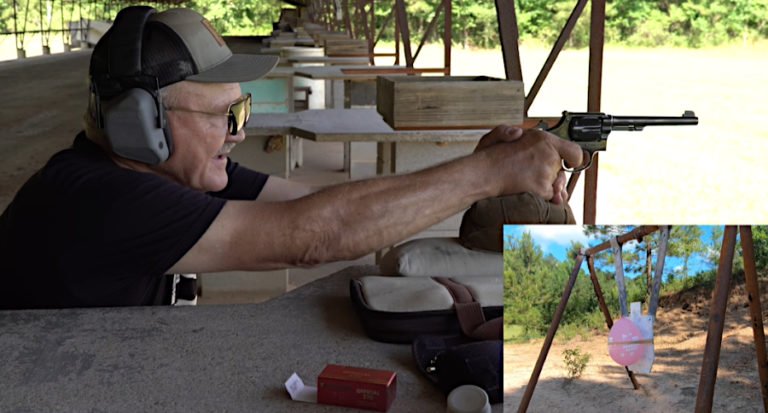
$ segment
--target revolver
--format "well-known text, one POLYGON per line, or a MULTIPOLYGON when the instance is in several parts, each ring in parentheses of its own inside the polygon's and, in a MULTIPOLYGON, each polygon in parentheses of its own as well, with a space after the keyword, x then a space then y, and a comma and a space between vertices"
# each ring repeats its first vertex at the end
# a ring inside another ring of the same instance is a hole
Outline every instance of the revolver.
POLYGON ((607 138, 611 131, 642 131, 646 126, 685 125, 698 125, 698 119, 693 111, 686 110, 681 117, 628 116, 614 116, 596 112, 572 112, 564 111, 557 124, 550 128, 545 122, 541 122, 535 127, 554 134, 563 139, 575 142, 588 154, 588 159, 585 165, 574 168, 568 168, 562 160, 562 169, 568 172, 579 172, 587 169, 593 164, 594 154, 598 151, 605 151, 607 147, 607 138))

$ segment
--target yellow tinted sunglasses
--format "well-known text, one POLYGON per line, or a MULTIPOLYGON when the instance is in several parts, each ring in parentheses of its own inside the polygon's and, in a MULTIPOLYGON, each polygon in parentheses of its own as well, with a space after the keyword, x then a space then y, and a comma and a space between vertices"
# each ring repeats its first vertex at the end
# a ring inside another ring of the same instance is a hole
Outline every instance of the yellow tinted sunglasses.
POLYGON ((166 108, 165 111, 173 111, 195 113, 216 116, 227 116, 228 120, 228 133, 234 136, 238 134, 246 125, 250 117, 252 106, 252 98, 250 93, 248 93, 230 104, 226 113, 217 113, 178 108, 166 108))

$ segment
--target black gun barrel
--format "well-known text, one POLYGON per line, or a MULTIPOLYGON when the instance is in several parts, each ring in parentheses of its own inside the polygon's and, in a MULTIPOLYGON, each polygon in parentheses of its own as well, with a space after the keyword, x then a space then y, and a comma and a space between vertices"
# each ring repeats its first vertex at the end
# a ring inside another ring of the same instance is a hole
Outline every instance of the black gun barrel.
POLYGON ((698 118, 693 111, 685 111, 683 115, 679 117, 675 117, 635 116, 612 116, 604 121, 604 126, 609 126, 612 130, 627 131, 637 131, 641 130, 646 126, 682 125, 698 125, 698 118))

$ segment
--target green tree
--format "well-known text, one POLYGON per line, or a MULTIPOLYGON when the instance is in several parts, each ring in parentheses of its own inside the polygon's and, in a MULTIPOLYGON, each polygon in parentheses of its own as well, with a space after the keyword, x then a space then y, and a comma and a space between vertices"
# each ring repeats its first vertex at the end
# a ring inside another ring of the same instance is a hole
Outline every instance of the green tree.
POLYGON ((248 0, 191 0, 185 6, 196 10, 207 18, 218 32, 224 35, 242 35, 269 34, 272 30, 272 23, 279 18, 281 8, 287 5, 279 0, 264 0, 256 2, 248 0))
POLYGON ((504 279, 505 309, 504 320, 505 324, 521 326, 527 335, 533 336, 540 333, 544 320, 543 315, 538 305, 541 299, 541 281, 537 276, 541 269, 543 261, 543 254, 540 248, 534 244, 531 234, 527 232, 522 234, 520 238, 509 237, 506 242, 508 247, 504 254, 504 279))
POLYGON ((755 258, 756 269, 759 275, 768 272, 768 227, 764 226, 752 226, 753 239, 753 243, 755 258))
POLYGON ((683 265, 681 273, 683 278, 689 277, 689 263, 691 258, 696 255, 703 254, 706 252, 706 248, 701 239, 703 235, 702 229, 697 226, 673 226, 670 236, 670 241, 668 247, 668 255, 683 258, 683 265))

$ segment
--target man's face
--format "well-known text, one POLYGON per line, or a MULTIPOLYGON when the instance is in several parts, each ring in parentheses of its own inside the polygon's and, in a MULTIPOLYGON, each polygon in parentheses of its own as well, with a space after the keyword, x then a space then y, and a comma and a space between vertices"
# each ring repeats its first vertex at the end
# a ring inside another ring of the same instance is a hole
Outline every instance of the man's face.
POLYGON ((159 172, 184 185, 198 190, 215 192, 225 188, 228 181, 226 170, 227 156, 235 144, 244 140, 245 134, 243 129, 233 136, 228 131, 228 120, 226 115, 229 104, 241 98, 241 90, 238 83, 219 84, 184 81, 174 86, 173 95, 175 99, 166 105, 180 110, 166 110, 166 117, 169 124, 173 142, 173 152, 167 161, 155 167, 159 172), (207 112, 222 115, 213 115, 195 112, 207 112))

